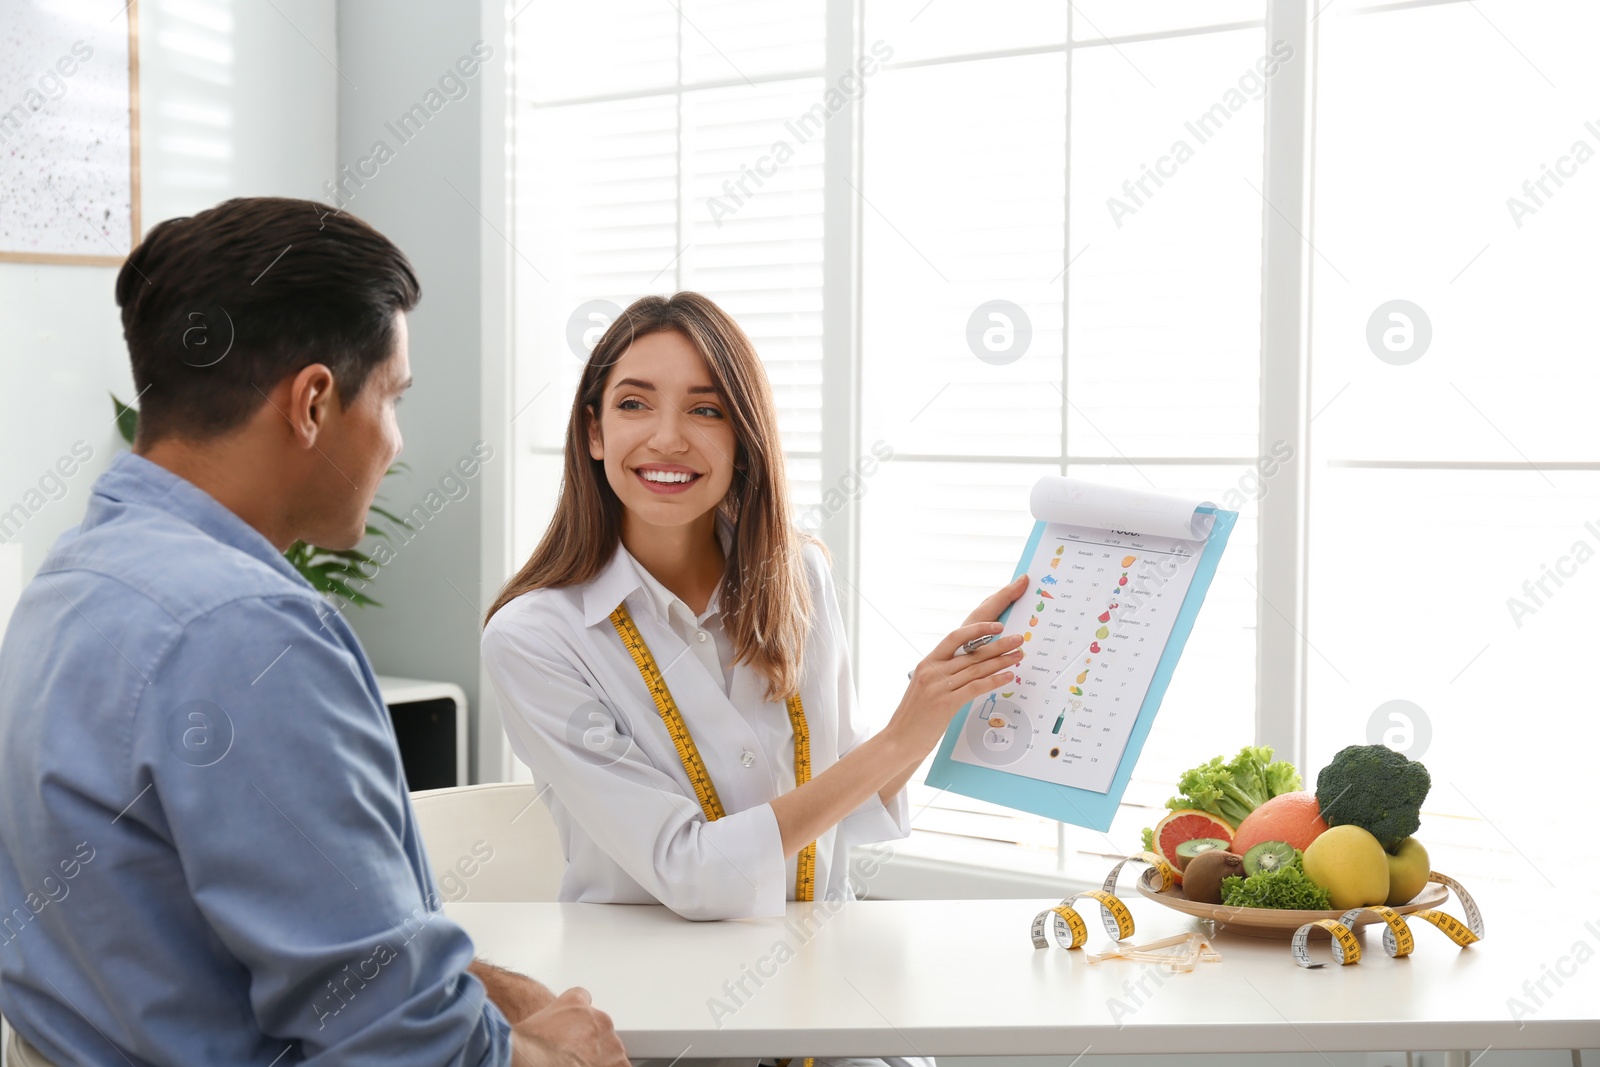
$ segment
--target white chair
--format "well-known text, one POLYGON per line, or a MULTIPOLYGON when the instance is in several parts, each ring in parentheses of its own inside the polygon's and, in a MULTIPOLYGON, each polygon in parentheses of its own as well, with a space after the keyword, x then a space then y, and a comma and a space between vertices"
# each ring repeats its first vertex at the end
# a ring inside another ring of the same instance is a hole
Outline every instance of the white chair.
POLYGON ((0 1046, 0 1067, 55 1067, 40 1052, 29 1043, 13 1028, 0 1019, 0 1046))
POLYGON ((556 826, 535 783, 495 783, 421 791, 410 794, 420 833, 442 897, 447 902, 528 902, 557 900, 565 860, 556 826))

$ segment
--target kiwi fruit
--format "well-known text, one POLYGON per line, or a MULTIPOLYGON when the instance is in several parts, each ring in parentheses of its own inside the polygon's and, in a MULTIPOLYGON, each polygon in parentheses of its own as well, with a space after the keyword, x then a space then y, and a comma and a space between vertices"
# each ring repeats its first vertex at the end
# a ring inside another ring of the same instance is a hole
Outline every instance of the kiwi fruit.
POLYGON ((1243 854, 1244 870, 1251 875, 1259 873, 1276 871, 1293 864, 1296 850, 1290 844, 1280 841, 1263 841, 1253 846, 1243 854))
POLYGON ((1214 851, 1227 851, 1229 842, 1220 839, 1212 838, 1201 838, 1182 842, 1174 849, 1178 870, 1183 871, 1195 857, 1205 852, 1214 851))
POLYGON ((1222 904, 1222 883, 1225 878, 1244 875, 1244 862, 1242 857, 1227 851, 1212 850, 1199 853, 1189 863, 1184 872, 1182 889, 1186 898, 1192 901, 1211 904, 1222 904))

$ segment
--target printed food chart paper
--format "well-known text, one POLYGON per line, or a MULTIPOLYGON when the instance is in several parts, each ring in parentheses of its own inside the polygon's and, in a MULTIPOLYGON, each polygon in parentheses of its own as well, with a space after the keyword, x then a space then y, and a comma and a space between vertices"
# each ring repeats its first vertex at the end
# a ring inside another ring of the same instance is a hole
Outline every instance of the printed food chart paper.
POLYGON ((1002 636, 1024 636, 1017 681, 961 709, 952 722, 926 780, 929 785, 1095 829, 1107 830, 1237 517, 1202 500, 1139 492, 1059 477, 1045 477, 1034 486, 1029 504, 1036 521, 1015 575, 1029 575, 1029 591, 1006 612, 1002 636))

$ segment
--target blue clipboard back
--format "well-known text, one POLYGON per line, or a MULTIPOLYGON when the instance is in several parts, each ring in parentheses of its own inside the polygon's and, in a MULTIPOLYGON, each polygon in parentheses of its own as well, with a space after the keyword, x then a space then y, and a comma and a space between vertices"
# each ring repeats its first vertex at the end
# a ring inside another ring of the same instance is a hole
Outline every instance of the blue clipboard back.
MULTIPOLYGON (((952 719, 924 782, 929 786, 1099 831, 1109 830, 1189 635, 1238 517, 1238 513, 1203 505, 1196 512, 1215 515, 1212 527, 1196 562, 1190 585, 1139 711, 1108 792, 1102 793, 954 760, 951 754, 974 704, 964 705, 952 719)), ((1037 519, 1012 578, 1025 574, 1048 524, 1037 519)), ((1000 616, 1003 622, 1015 605, 1000 616)))

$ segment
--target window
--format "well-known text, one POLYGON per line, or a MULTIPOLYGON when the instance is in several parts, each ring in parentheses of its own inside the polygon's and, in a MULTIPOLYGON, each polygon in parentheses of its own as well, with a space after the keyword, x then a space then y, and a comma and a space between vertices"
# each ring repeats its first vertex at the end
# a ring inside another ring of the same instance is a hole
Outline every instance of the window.
POLYGON ((514 558, 525 559, 542 535, 559 485, 563 436, 583 357, 618 310, 641 295, 697 288, 714 298, 739 321, 762 353, 778 402, 794 504, 810 508, 820 496, 823 143, 791 132, 815 127, 808 111, 823 94, 821 3, 636 1, 579 5, 532 4, 512 23, 515 95, 511 136, 515 363, 514 558), (793 141, 794 153, 781 164, 762 164, 780 138, 793 141), (606 41, 604 48, 573 46, 578 42, 606 41))
POLYGON ((1572 242, 1600 207, 1572 143, 1600 138, 1564 100, 1595 99, 1578 29, 1600 18, 1573 0, 1525 12, 1502 0, 1322 6, 1296 44, 1271 35, 1292 0, 937 1, 614 0, 586 5, 532 4, 513 20, 515 111, 510 141, 515 248, 515 557, 526 558, 548 521, 579 358, 615 310, 641 294, 695 287, 723 303, 754 337, 777 391, 794 503, 833 548, 863 710, 885 721, 901 695, 906 670, 1012 570, 1027 527, 1027 487, 1046 472, 1200 495, 1239 506, 1241 519, 1112 831, 1086 831, 915 786, 919 848, 975 862, 1043 867, 1098 880, 1107 854, 1132 851, 1183 768, 1268 734, 1301 739, 1307 785, 1338 748, 1374 738, 1418 745, 1436 780, 1423 835, 1439 867, 1469 875, 1527 862, 1555 878, 1561 833, 1546 794, 1507 790, 1503 768, 1512 721, 1548 723, 1526 743, 1545 751, 1555 796, 1575 808, 1578 759, 1600 736, 1569 682, 1594 614, 1584 563, 1600 550, 1600 465, 1584 435, 1598 377, 1576 342, 1597 270, 1572 242), (1291 63, 1316 72, 1312 164, 1288 167, 1311 190, 1310 286, 1300 297, 1262 288, 1282 264, 1265 261, 1269 167, 1295 150, 1267 137, 1266 96, 1291 63), (1303 477, 1309 504, 1283 535, 1308 546, 1301 580, 1259 566, 1261 505, 1280 460, 1303 477), (1309 395, 1291 406, 1267 384, 1262 304, 1309 327, 1309 395), (1304 683, 1262 685, 1279 664, 1258 661, 1258 629, 1283 603, 1304 639, 1304 683), (1518 218, 1505 205, 1547 165, 1558 176, 1518 218), (1431 327, 1428 352, 1406 364, 1393 346, 1431 327))
MULTIPOLYGON (((905 670, 1011 573, 1027 528, 1027 490, 1044 473, 1216 497, 1255 470, 1258 435, 1263 80, 1238 85, 1265 51, 1262 3, 1221 5, 1226 25, 1196 25, 1189 4, 1120 28, 1135 39, 1100 34, 1077 7, 1049 3, 1013 28, 972 6, 867 1, 868 40, 908 40, 866 95, 863 144, 863 439, 888 441, 896 454, 862 500, 860 647, 859 689, 866 708, 894 708, 905 670), (1018 307, 1018 358, 998 366, 968 341, 969 322, 997 299, 1018 307), (996 36, 976 52, 967 28, 980 25, 996 36), (1215 102, 1203 142, 1189 130, 1215 102)), ((1109 835, 1067 826, 1061 857, 1133 852, 1181 769, 1254 736, 1254 709, 1254 527, 1247 510, 1186 651, 1119 817, 1109 835)), ((1056 824, 919 786, 919 826, 956 835, 1027 842, 1055 855, 1056 824)), ((1105 864, 1095 857, 1073 872, 1096 878, 1105 864)))
POLYGON ((1482 2, 1387 6, 1361 16, 1320 21, 1312 304, 1311 482, 1307 712, 1308 746, 1321 759, 1374 731, 1389 731, 1428 765, 1435 779, 1423 833, 1437 870, 1470 870, 1508 881, 1587 888, 1600 874, 1593 852, 1572 847, 1571 823, 1600 733, 1582 674, 1596 629, 1595 579, 1586 562, 1600 547, 1600 458, 1592 422, 1600 378, 1587 338, 1600 271, 1580 234, 1595 234, 1600 218, 1600 165, 1575 162, 1600 148, 1590 109, 1600 77, 1579 49, 1600 30, 1600 11, 1574 1, 1528 7, 1482 2))

